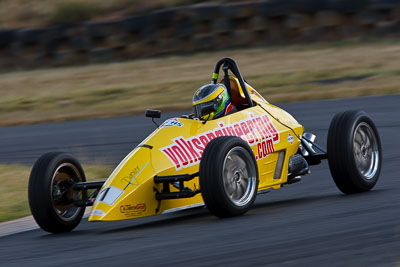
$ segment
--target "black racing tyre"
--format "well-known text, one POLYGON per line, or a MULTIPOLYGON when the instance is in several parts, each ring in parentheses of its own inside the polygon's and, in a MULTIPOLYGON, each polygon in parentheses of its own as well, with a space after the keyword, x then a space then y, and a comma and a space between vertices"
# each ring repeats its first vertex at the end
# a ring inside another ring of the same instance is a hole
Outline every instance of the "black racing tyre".
POLYGON ((362 111, 345 111, 335 115, 329 127, 327 143, 328 159, 329 167, 334 181, 337 186, 343 193, 348 194, 363 192, 368 191, 373 188, 378 180, 382 166, 382 151, 380 138, 376 126, 368 115, 362 111))
POLYGON ((229 217, 243 214, 249 210, 255 199, 258 187, 258 170, 256 161, 253 153, 251 149, 245 141, 237 137, 227 136, 213 139, 206 147, 204 151, 200 162, 199 175, 200 188, 204 202, 211 213, 219 217, 229 217))
POLYGON ((29 203, 32 214, 38 225, 44 230, 53 233, 69 232, 75 228, 82 219, 85 209, 84 207, 78 207, 73 205, 74 194, 78 194, 71 189, 74 183, 86 181, 84 172, 79 162, 72 156, 68 154, 59 152, 51 152, 43 155, 38 159, 34 165, 29 178, 28 195, 29 203))

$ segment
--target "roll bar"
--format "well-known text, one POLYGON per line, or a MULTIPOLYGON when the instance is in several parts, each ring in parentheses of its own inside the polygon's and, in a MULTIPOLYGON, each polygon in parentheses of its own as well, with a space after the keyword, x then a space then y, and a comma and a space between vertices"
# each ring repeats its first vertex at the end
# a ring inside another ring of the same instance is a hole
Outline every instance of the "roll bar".
MULTIPOLYGON (((238 78, 239 82, 240 85, 244 93, 249 106, 250 107, 254 106, 254 104, 251 98, 247 88, 245 84, 244 80, 236 63, 232 58, 223 58, 221 59, 216 63, 212 77, 211 83, 216 84, 221 66, 224 64, 223 70, 225 71, 225 77, 229 78, 228 74, 227 73, 228 69, 238 78)), ((230 88, 228 88, 229 94, 230 92, 230 88)))

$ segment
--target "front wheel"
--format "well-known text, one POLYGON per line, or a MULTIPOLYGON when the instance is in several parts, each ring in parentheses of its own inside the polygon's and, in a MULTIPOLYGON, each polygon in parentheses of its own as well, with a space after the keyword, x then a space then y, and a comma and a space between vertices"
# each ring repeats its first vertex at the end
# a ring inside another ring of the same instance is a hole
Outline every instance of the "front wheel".
POLYGON ((258 187, 258 171, 256 162, 253 152, 246 142, 240 138, 228 136, 229 137, 220 137, 212 140, 205 149, 200 164, 199 176, 200 188, 203 199, 210 212, 219 217, 229 217, 243 214, 249 210, 255 199, 258 187))
POLYGON ((35 220, 43 230, 53 233, 67 232, 73 230, 79 223, 83 216, 85 207, 78 207, 73 204, 74 199, 78 198, 77 193, 72 188, 75 183, 87 181, 86 180, 83 170, 79 162, 69 154, 57 152, 53 152, 45 154, 38 159, 34 165, 29 178, 28 195, 29 203, 32 214, 35 220))
POLYGON ((368 191, 374 187, 379 177, 382 165, 382 151, 380 138, 376 126, 368 115, 362 111, 346 111, 335 115, 329 127, 327 145, 329 166, 333 179, 337 186, 343 193, 348 194, 368 191))

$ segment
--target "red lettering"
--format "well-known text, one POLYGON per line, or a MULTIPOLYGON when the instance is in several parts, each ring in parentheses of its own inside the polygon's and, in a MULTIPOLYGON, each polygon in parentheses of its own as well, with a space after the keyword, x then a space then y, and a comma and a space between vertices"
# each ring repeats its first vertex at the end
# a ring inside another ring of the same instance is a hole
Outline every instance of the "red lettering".
POLYGON ((242 130, 244 137, 245 140, 250 143, 249 140, 250 142, 250 132, 245 122, 241 122, 240 125, 241 128, 242 126, 242 130))
POLYGON ((233 136, 235 136, 235 132, 233 128, 234 127, 229 126, 228 128, 227 126, 228 135, 233 136))
POLYGON ((266 149, 268 153, 269 154, 274 152, 275 151, 272 140, 270 140, 270 139, 266 141, 266 149))
POLYGON ((259 139, 260 142, 265 138, 260 127, 257 122, 256 119, 253 119, 253 124, 255 128, 258 131, 256 131, 258 134, 260 138, 259 139))
POLYGON ((278 133, 276 129, 272 123, 268 116, 263 116, 263 119, 268 128, 271 133, 271 134, 273 137, 273 141, 277 141, 279 138, 279 137, 278 133))
POLYGON ((256 124, 257 130, 258 130, 262 137, 262 139, 264 139, 268 137, 268 132, 266 132, 266 129, 265 129, 261 118, 258 117, 256 120, 256 124))
POLYGON ((275 151, 272 140, 270 139, 267 140, 257 144, 258 157, 259 159, 264 158, 275 151))
POLYGON ((207 136, 210 141, 215 138, 215 137, 214 133, 210 132, 212 133, 208 133, 207 136))
MULTIPOLYGON (((239 124, 235 124, 234 127, 236 134, 238 137, 242 137, 244 135, 242 130, 239 124)), ((245 135, 244 138, 246 138, 245 135)))
POLYGON ((224 134, 224 136, 228 136, 228 134, 226 128, 222 128, 222 130, 224 134))
POLYGON ((265 134, 266 138, 268 138, 272 136, 272 134, 268 126, 270 126, 266 123, 264 123, 266 122, 261 119, 263 118, 260 118, 260 124, 262 128, 266 135, 265 134))
POLYGON ((183 140, 185 139, 181 139, 182 143, 186 146, 187 149, 191 154, 195 161, 196 161, 200 160, 200 156, 193 147, 193 145, 188 141, 183 140))
POLYGON ((222 137, 223 136, 228 136, 228 134, 226 130, 226 128, 224 128, 224 124, 222 123, 223 122, 219 123, 219 125, 221 129, 220 129, 223 133, 222 137))
POLYGON ((269 154, 268 153, 266 146, 266 142, 262 142, 262 151, 263 157, 265 157, 269 154))
POLYGON ((190 162, 191 163, 193 163, 193 160, 191 156, 187 150, 185 148, 181 142, 182 140, 183 142, 182 138, 181 140, 174 140, 176 144, 177 143, 180 148, 186 155, 190 162))
POLYGON ((172 149, 181 161, 184 167, 185 166, 189 164, 189 163, 186 157, 179 147, 175 145, 170 149, 172 149))
POLYGON ((226 126, 221 121, 219 124, 219 128, 215 128, 211 131, 190 139, 188 140, 182 137, 173 140, 175 144, 161 150, 171 161, 175 165, 176 169, 179 169, 200 160, 203 152, 208 143, 215 138, 223 136, 236 136, 240 137, 246 141, 251 145, 255 143, 257 147, 252 149, 257 149, 256 156, 259 159, 264 158, 275 151, 274 146, 275 141, 279 140, 279 133, 272 122, 270 117, 266 115, 260 116, 254 116, 254 114, 250 114, 251 119, 246 119, 236 123, 226 126))
POLYGON ((196 138, 194 138, 193 137, 192 142, 194 145, 199 151, 200 157, 202 154, 203 149, 204 151, 204 147, 201 146, 201 142, 196 138))
MULTIPOLYGON (((254 125, 252 121, 251 120, 247 122, 248 125, 251 132, 254 137, 253 141, 257 142, 258 140, 258 138, 255 132, 254 125)), ((251 141, 250 144, 252 143, 251 141)))
POLYGON ((261 159, 262 157, 262 150, 261 143, 258 143, 257 146, 258 154, 258 158, 261 159))
POLYGON ((163 149, 162 152, 168 156, 172 161, 174 164, 177 170, 178 169, 180 168, 180 164, 176 157, 171 149, 172 148, 165 148, 167 149, 163 149))
POLYGON ((216 137, 224 136, 223 135, 222 130, 220 129, 218 130, 216 130, 215 133, 216 137))
POLYGON ((208 140, 206 137, 207 136, 203 136, 203 135, 199 137, 200 140, 204 147, 204 149, 207 145, 209 141, 208 140))

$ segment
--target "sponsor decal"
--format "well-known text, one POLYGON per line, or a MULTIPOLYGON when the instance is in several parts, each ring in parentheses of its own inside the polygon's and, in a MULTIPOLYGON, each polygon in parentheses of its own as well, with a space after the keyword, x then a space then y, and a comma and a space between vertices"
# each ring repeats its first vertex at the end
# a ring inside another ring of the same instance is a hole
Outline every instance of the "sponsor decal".
MULTIPOLYGON (((119 180, 123 183, 129 183, 132 179, 133 178, 135 177, 140 170, 139 166, 134 167, 130 172, 128 172, 130 173, 119 180)), ((131 183, 134 187, 138 185, 138 183, 135 183, 134 181, 131 183)))
POLYGON ((137 183, 135 182, 135 178, 142 172, 144 168, 148 165, 149 161, 139 170, 137 172, 135 168, 131 173, 133 175, 134 175, 127 185, 125 187, 123 190, 127 190, 126 189, 129 185, 133 185, 131 186, 135 187, 140 183, 137 183))
POLYGON ((175 126, 182 127, 184 124, 180 122, 178 118, 172 118, 167 120, 160 126, 163 127, 171 127, 175 126))
POLYGON ((290 144, 293 144, 294 140, 294 138, 289 132, 287 140, 290 144))
POLYGON ((120 213, 124 214, 126 217, 130 217, 139 216, 145 211, 146 211, 146 204, 144 203, 138 203, 140 204, 132 205, 129 204, 125 205, 121 205, 120 208, 120 213))
POLYGON ((211 140, 217 137, 224 136, 237 136, 245 140, 251 147, 255 145, 257 150, 256 157, 257 160, 265 157, 275 151, 274 145, 280 142, 280 137, 279 133, 273 124, 269 116, 265 114, 254 116, 254 114, 250 114, 250 117, 232 124, 225 125, 221 121, 218 127, 211 130, 189 138, 179 137, 172 139, 173 143, 160 149, 174 165, 176 170, 189 167, 199 163, 204 149, 211 140))
POLYGON ((262 141, 262 142, 257 144, 257 153, 255 156, 256 159, 259 159, 267 157, 269 154, 274 152, 275 151, 272 140, 268 139, 269 140, 262 141))

